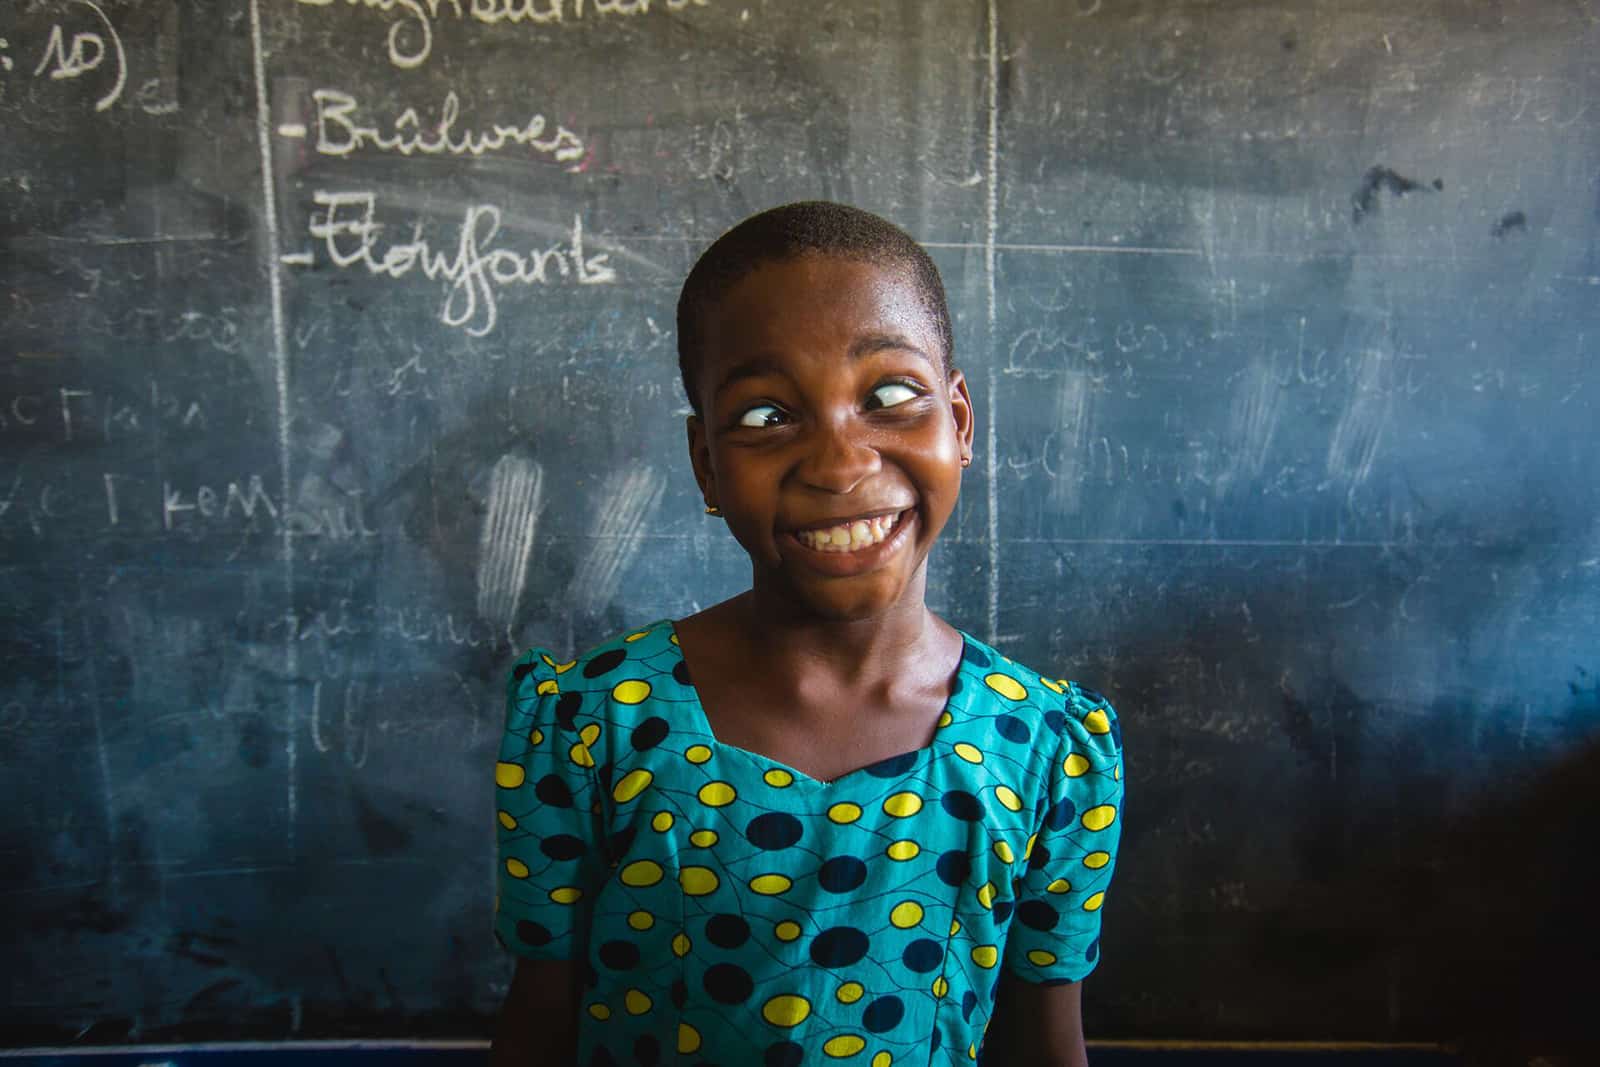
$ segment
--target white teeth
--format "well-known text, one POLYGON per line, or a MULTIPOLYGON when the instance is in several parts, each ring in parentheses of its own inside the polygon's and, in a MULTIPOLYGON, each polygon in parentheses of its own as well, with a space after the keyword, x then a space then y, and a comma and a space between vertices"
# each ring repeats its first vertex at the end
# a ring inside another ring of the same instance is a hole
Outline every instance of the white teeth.
POLYGON ((857 520, 821 530, 806 530, 797 532, 796 537, 805 546, 817 551, 837 553, 851 552, 880 543, 890 535, 898 524, 899 515, 891 515, 865 520, 857 520))

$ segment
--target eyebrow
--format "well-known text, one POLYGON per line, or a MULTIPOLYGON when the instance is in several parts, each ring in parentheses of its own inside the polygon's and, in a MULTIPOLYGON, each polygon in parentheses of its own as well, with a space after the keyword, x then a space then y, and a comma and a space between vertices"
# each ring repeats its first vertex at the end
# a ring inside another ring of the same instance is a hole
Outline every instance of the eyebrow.
MULTIPOLYGON (((936 370, 940 368, 934 359, 904 336, 892 333, 870 333, 858 338, 845 353, 850 361, 855 362, 879 352, 891 350, 903 351, 921 358, 936 370)), ((740 381, 774 372, 775 366, 771 361, 763 357, 756 357, 737 364, 728 371, 714 389, 713 398, 740 381)))

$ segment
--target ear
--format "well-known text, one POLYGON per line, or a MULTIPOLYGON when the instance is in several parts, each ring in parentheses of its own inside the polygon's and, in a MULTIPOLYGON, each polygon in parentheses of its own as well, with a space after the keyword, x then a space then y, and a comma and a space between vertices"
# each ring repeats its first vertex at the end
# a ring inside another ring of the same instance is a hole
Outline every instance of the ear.
POLYGON ((974 408, 963 373, 957 369, 952 369, 947 379, 948 399, 960 443, 961 457, 964 466, 972 460, 975 429, 975 419, 974 408))
POLYGON ((692 468, 706 506, 715 506, 717 502, 715 483, 704 421, 700 416, 691 414, 686 418, 687 445, 692 468))

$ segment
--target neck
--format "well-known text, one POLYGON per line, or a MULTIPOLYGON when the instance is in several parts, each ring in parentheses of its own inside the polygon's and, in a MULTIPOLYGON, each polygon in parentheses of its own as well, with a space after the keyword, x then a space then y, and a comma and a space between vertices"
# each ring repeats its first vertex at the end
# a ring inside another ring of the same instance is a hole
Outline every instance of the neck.
POLYGON ((907 660, 924 652, 941 637, 942 624, 926 606, 923 596, 924 578, 920 573, 916 582, 896 604, 880 614, 860 619, 829 619, 796 610, 793 599, 763 591, 759 585, 736 598, 733 603, 750 651, 766 662, 806 664, 825 670, 841 681, 869 680, 873 675, 900 670, 907 660))

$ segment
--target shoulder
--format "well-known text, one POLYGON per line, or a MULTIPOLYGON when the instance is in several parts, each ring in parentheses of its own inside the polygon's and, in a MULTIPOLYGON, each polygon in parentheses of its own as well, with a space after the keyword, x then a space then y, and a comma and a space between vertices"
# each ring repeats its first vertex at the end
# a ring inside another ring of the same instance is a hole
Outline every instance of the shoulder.
POLYGON ((515 661, 508 680, 508 701, 514 713, 520 708, 530 715, 552 716, 568 730, 579 720, 634 721, 645 717, 662 701, 684 700, 689 681, 670 621, 661 621, 620 633, 589 648, 570 660, 562 660, 544 647, 532 647, 515 661))

